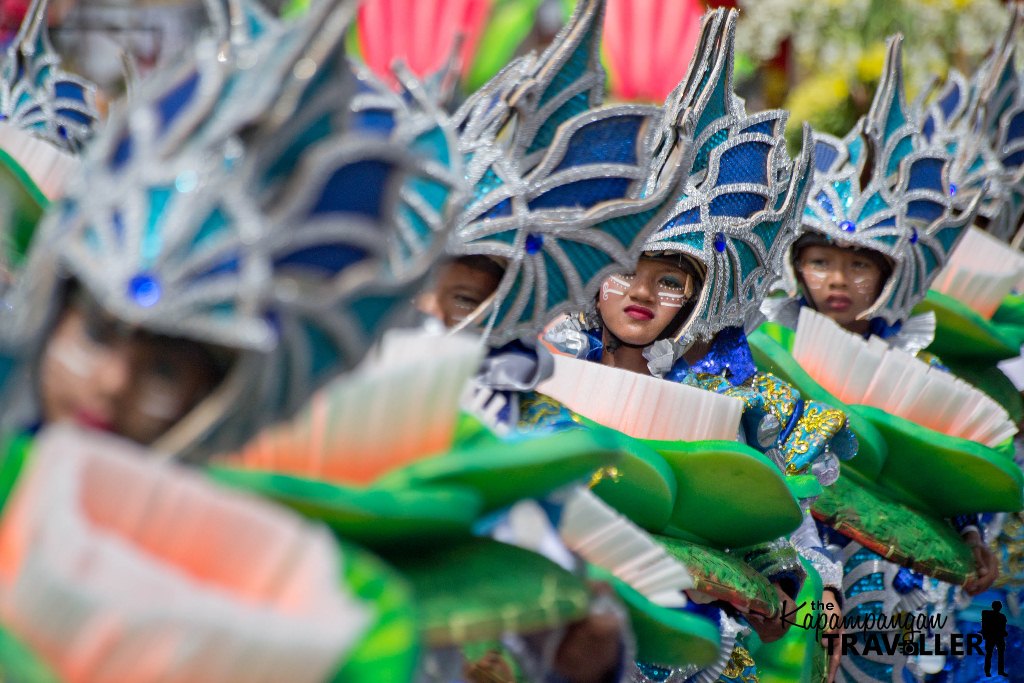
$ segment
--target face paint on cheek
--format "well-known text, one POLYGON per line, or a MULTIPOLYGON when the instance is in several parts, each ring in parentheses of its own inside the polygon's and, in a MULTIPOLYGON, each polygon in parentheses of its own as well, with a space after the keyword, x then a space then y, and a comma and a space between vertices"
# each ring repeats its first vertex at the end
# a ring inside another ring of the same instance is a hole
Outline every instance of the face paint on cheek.
POLYGON ((469 319, 477 307, 464 303, 455 301, 452 305, 448 312, 448 316, 451 321, 452 326, 458 325, 469 319))
POLYGON ((175 396, 168 392, 146 391, 140 398, 136 409, 142 414, 150 418, 163 421, 173 421, 178 418, 183 408, 183 403, 180 397, 175 396))
POLYGON ((684 304, 691 299, 694 293, 694 283, 693 279, 690 275, 686 275, 684 283, 680 286, 662 287, 658 287, 657 294, 660 305, 669 308, 682 308, 684 304))
POLYGON ((870 297, 874 296, 879 284, 877 276, 869 276, 861 279, 851 278, 851 289, 858 294, 870 297))
POLYGON ((608 301, 609 295, 613 294, 619 296, 624 296, 630 285, 627 281, 618 276, 612 275, 602 284, 601 293, 602 300, 608 301))
POLYGON ((669 308, 682 308, 687 298, 685 294, 679 293, 675 293, 664 291, 659 291, 658 296, 660 305, 669 308))
POLYGON ((805 272, 801 272, 798 280, 802 280, 803 293, 815 304, 815 308, 819 308, 820 299, 824 299, 824 293, 827 288, 825 284, 825 278, 818 273, 805 272))
POLYGON ((453 310, 450 316, 452 321, 457 324, 462 322, 469 318, 471 314, 475 309, 475 307, 464 303, 456 302, 453 305, 453 310))
POLYGON ((99 354, 76 341, 64 339, 55 339, 49 346, 46 354, 71 374, 81 379, 89 378, 95 371, 100 361, 99 354))

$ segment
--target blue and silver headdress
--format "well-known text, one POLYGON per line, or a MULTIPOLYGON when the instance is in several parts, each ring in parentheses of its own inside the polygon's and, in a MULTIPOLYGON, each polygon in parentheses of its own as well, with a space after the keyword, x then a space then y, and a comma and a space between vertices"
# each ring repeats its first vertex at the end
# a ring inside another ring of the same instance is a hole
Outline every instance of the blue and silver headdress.
POLYGON ((983 130, 980 122, 982 85, 979 81, 984 72, 980 71, 969 80, 957 70, 951 70, 933 100, 919 116, 922 132, 927 143, 951 154, 949 175, 951 192, 958 208, 968 207, 977 195, 982 197, 978 213, 992 221, 1002 210, 1004 186, 1000 183, 1003 167, 997 158, 989 137, 983 130))
POLYGON ((825 134, 815 134, 815 173, 802 225, 802 231, 821 234, 840 245, 874 250, 888 257, 894 269, 877 300, 861 317, 865 319, 880 317, 889 325, 906 320, 912 308, 921 300, 973 218, 980 196, 976 194, 964 209, 958 209, 950 179, 951 157, 946 149, 928 145, 918 123, 905 104, 901 50, 902 36, 889 38, 885 68, 869 113, 841 140, 825 134))
POLYGON ((980 84, 980 126, 993 148, 1001 173, 997 175, 991 200, 983 205, 981 212, 989 218, 988 231, 1020 248, 1024 238, 1021 222, 1024 217, 1024 75, 1016 67, 1016 46, 1024 26, 1024 7, 1016 2, 1012 7, 1013 14, 1010 26, 991 58, 983 68, 984 79, 980 84))
MULTIPOLYGON (((733 72, 736 11, 717 10, 704 16, 694 59, 684 81, 670 97, 669 121, 687 116, 694 122, 692 151, 681 161, 688 173, 681 194, 677 194, 672 213, 644 247, 645 251, 684 254, 701 264, 706 272, 704 286, 692 315, 675 335, 677 341, 707 341, 726 327, 742 327, 755 318, 768 288, 781 273, 785 256, 794 239, 798 217, 805 200, 810 170, 809 133, 805 130, 804 150, 794 162, 787 153, 784 135, 787 113, 778 109, 747 116, 743 103, 733 92, 733 72)), ((653 143, 657 149, 664 150, 668 136, 663 135, 653 143)), ((662 129, 670 135, 676 130, 670 127, 662 129)))
POLYGON ((63 151, 76 154, 90 138, 99 119, 95 98, 95 86, 84 79, 62 69, 60 59, 50 43, 46 28, 48 0, 33 0, 17 35, 9 47, 0 77, 0 120, 49 142, 63 151))
POLYGON ((280 30, 280 21, 255 0, 204 0, 204 4, 210 23, 211 38, 220 45, 222 55, 226 56, 264 37, 267 33, 280 30))
MULTIPOLYGON (((34 0, 17 34, 8 47, 0 73, 0 162, 5 184, 15 183, 14 196, 31 198, 34 205, 43 206, 60 194, 69 177, 78 170, 77 157, 99 123, 94 85, 60 68, 60 60, 50 43, 46 30, 47 0, 34 0)), ((25 240, 10 237, 11 222, 18 222, 16 208, 3 217, 5 252, 14 244, 25 240)))
POLYGON ((16 36, 7 49, 0 71, 0 296, 6 296, 11 281, 16 279, 39 220, 49 202, 60 195, 67 181, 78 169, 78 155, 98 124, 95 86, 85 80, 62 69, 60 58, 50 44, 46 26, 48 0, 33 0, 16 36))
POLYGON ((59 295, 61 270, 73 276, 112 316, 133 326, 237 350, 240 357, 222 385, 164 438, 160 447, 193 458, 236 447, 263 425, 283 418, 302 405, 316 388, 359 360, 394 311, 408 303, 445 241, 428 232, 417 233, 414 246, 407 243, 402 200, 411 182, 422 181, 427 204, 445 205, 463 176, 453 149, 434 149, 446 157, 439 161, 414 155, 423 127, 396 120, 386 135, 355 117, 348 108, 357 85, 341 48, 354 3, 324 2, 293 26, 265 25, 262 37, 233 46, 225 56, 223 43, 204 41, 195 59, 147 80, 128 108, 115 114, 89 151, 83 171, 48 220, 19 289, 17 330, 28 353, 38 346, 59 295))
POLYGON ((514 62, 472 97, 457 114, 468 179, 474 194, 459 218, 450 251, 458 255, 489 255, 507 265, 505 275, 495 295, 470 320, 488 322, 490 343, 497 345, 521 336, 533 336, 559 313, 589 306, 606 275, 633 269, 646 237, 663 219, 682 169, 671 168, 646 196, 641 196, 654 161, 646 143, 651 128, 661 120, 659 109, 635 104, 598 109, 604 91, 604 74, 600 64, 600 33, 604 11, 604 0, 581 0, 567 25, 541 57, 528 56, 514 62))
POLYGON ((456 203, 453 198, 452 187, 463 187, 462 157, 459 153, 458 137, 430 88, 401 66, 396 66, 395 72, 401 91, 396 93, 366 68, 358 67, 358 92, 352 103, 356 123, 359 127, 393 139, 409 149, 429 171, 409 176, 399 192, 399 223, 392 249, 396 250, 393 259, 398 262, 415 262, 444 248, 449 236, 456 203))

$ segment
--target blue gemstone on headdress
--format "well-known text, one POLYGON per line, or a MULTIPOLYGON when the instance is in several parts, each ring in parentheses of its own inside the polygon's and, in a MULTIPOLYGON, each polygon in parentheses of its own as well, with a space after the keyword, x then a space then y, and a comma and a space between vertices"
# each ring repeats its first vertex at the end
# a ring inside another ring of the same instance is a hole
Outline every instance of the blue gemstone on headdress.
POLYGON ((721 253, 725 251, 726 247, 726 241, 724 235, 721 233, 717 233, 714 239, 714 246, 717 251, 721 253))
POLYGON ((950 196, 955 196, 957 193, 958 189, 956 184, 952 183, 950 183, 950 187, 949 192, 950 192, 950 196))
POLYGON ((138 274, 131 279, 128 284, 128 292, 132 299, 140 306, 146 308, 153 306, 159 301, 162 295, 162 289, 159 283, 153 276, 146 274, 138 274))
POLYGON ((544 238, 542 234, 529 233, 526 238, 525 245, 527 253, 531 254, 535 254, 541 250, 544 242, 544 238))
POLYGON ((912 232, 910 238, 910 243, 912 244, 916 244, 918 240, 918 233, 916 229, 917 228, 912 228, 912 232))
POLYGON ((853 221, 845 220, 841 222, 839 227, 843 230, 847 232, 854 232, 856 229, 856 225, 853 221))

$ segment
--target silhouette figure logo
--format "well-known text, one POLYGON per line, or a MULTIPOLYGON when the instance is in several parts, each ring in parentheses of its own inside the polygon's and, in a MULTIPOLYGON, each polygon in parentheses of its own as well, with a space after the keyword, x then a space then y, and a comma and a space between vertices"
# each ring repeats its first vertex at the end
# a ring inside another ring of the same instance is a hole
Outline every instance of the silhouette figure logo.
POLYGON ((1002 676, 1009 676, 1004 668, 1004 653, 1007 634, 1007 620, 1005 615, 1001 613, 1002 607, 1001 601, 993 601, 991 610, 982 610, 982 635, 985 646, 985 676, 991 676, 991 662, 994 649, 998 655, 998 674, 1002 676))

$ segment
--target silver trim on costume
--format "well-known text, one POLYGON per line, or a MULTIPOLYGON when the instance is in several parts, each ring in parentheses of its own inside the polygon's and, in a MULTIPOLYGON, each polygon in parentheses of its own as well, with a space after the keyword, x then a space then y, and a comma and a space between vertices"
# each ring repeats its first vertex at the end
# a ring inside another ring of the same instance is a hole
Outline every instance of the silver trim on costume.
MULTIPOLYGON (((795 160, 789 157, 783 132, 788 114, 779 110, 747 115, 742 100, 733 93, 733 71, 736 12, 720 10, 705 15, 695 59, 685 80, 669 98, 667 118, 686 113, 699 123, 691 150, 682 163, 691 169, 670 219, 646 242, 645 251, 687 254, 705 267, 705 281, 693 314, 674 335, 683 347, 694 341, 707 341, 726 327, 748 327, 758 321, 758 309, 771 284, 778 278, 793 240, 806 195, 811 163, 810 131, 805 126, 803 151, 795 160), (724 182, 723 156, 746 145, 769 147, 768 166, 763 182, 724 182), (734 196, 753 195, 764 199, 767 207, 750 215, 711 215, 711 208, 716 199, 734 196), (677 220, 682 216, 698 210, 700 216, 695 222, 677 220), (704 121, 708 115, 721 111, 722 115, 711 121, 704 121)), ((650 144, 663 159, 674 130, 663 126, 650 144)))
MULTIPOLYGON (((402 247, 402 206, 409 206, 408 183, 425 178, 453 201, 459 196, 462 174, 458 155, 451 152, 452 167, 444 167, 408 148, 421 130, 420 119, 397 114, 392 136, 375 136, 356 126, 349 106, 357 84, 341 48, 355 8, 349 0, 317 3, 306 17, 290 24, 268 23, 252 41, 203 39, 192 57, 146 80, 130 105, 115 112, 88 152, 81 174, 70 183, 66 197, 42 224, 17 287, 12 319, 0 331, 0 341, 30 365, 46 338, 70 275, 118 321, 158 333, 225 347, 238 354, 225 382, 165 435, 159 445, 167 452, 193 459, 237 448, 260 428, 291 415, 323 383, 357 363, 390 317, 360 310, 359 304, 372 296, 376 310, 405 307, 448 237, 428 231, 402 247), (339 192, 338 182, 358 182, 373 184, 377 206, 353 205, 360 197, 339 192)), ((4 401, 32 401, 34 392, 5 387, 4 401)))
POLYGON ((61 59, 52 46, 46 26, 49 0, 33 0, 15 38, 8 47, 0 78, 0 118, 66 152, 77 154, 92 136, 100 117, 96 102, 96 86, 82 77, 66 71, 61 67, 61 59), (58 93, 58 86, 65 90, 69 86, 81 93, 81 99, 58 93))
POLYGON ((981 197, 976 195, 964 205, 954 200, 950 186, 951 158, 947 150, 928 145, 918 122, 904 101, 901 35, 889 38, 886 64, 870 110, 842 140, 817 132, 814 137, 817 153, 816 168, 800 232, 823 234, 838 245, 870 249, 886 256, 894 268, 875 303, 860 315, 863 320, 881 316, 889 325, 905 319, 922 297, 971 223, 981 197), (940 163, 939 188, 929 184, 935 179, 920 171, 916 180, 912 171, 919 164, 940 163), (938 210, 938 215, 931 220, 918 208, 922 203, 938 210), (866 174, 867 183, 860 185, 866 174))

